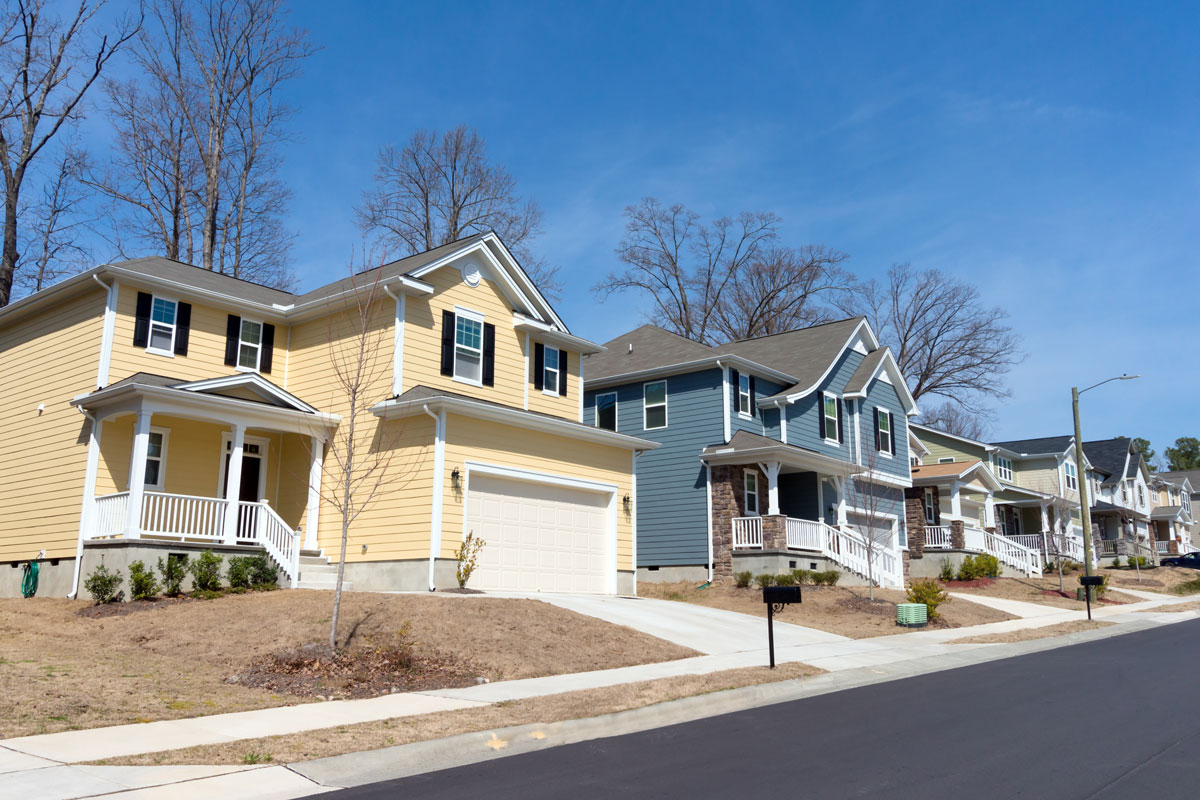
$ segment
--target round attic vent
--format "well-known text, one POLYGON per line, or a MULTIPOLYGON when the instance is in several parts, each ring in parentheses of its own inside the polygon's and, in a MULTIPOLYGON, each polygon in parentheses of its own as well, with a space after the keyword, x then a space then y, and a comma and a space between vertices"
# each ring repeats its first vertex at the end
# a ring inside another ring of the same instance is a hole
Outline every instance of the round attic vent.
POLYGON ((464 280, 470 287, 475 287, 480 284, 482 277, 479 267, 474 262, 466 262, 459 267, 464 280))

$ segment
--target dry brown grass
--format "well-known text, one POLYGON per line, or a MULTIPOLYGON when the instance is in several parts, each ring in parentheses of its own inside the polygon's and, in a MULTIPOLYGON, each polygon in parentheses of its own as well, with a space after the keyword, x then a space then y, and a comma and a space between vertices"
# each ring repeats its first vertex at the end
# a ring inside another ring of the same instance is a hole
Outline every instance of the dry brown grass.
POLYGON ((1153 613, 1166 612, 1176 613, 1177 612, 1200 611, 1200 601, 1184 603, 1155 607, 1151 610, 1153 613))
POLYGON ((946 643, 973 644, 1000 643, 1008 643, 1019 642, 1064 635, 1072 633, 1106 627, 1115 624, 1111 622, 1094 620, 1080 620, 1033 628, 1024 629, 1008 632, 973 636, 950 640, 946 643))
POLYGON ((734 669, 702 675, 681 676, 507 702, 484 707, 421 715, 286 735, 146 754, 96 762, 108 765, 215 764, 240 764, 249 753, 270 757, 273 763, 288 763, 524 724, 556 722, 623 711, 701 694, 804 677, 825 671, 800 663, 786 663, 773 670, 763 667, 734 669))
MULTIPOLYGON (((867 587, 827 587, 805 586, 802 592, 802 604, 785 607, 784 611, 775 617, 780 621, 810 627, 852 638, 865 638, 903 633, 913 630, 896 625, 896 603, 907 602, 906 593, 896 590, 875 589, 876 604, 869 603, 867 587)), ((707 589, 698 589, 689 582, 652 584, 640 581, 638 589, 641 596, 686 602, 763 617, 765 612, 760 588, 739 589, 730 584, 715 584, 707 589)), ((970 602, 950 602, 938 607, 941 618, 928 626, 934 628, 954 628, 1012 619, 1008 614, 970 602)))
POLYGON ((1172 567, 1158 567, 1154 568, 1141 568, 1141 579, 1139 583, 1137 570, 1129 568, 1112 569, 1103 567, 1099 572, 1109 575, 1110 586, 1121 587, 1150 592, 1171 593, 1181 584, 1193 581, 1200 576, 1200 571, 1188 568, 1172 567))
MULTIPOLYGON (((90 618, 76 613, 89 603, 50 598, 0 599, 0 738, 145 721, 198 716, 299 703, 306 700, 226 683, 225 679, 269 653, 327 639, 332 592, 280 591, 155 607, 120 616, 90 618)), ((630 629, 530 600, 349 593, 343 597, 341 638, 350 643, 393 635, 406 625, 417 652, 434 650, 466 659, 491 681, 609 668, 691 657, 695 652, 630 629)))
MULTIPOLYGON (((1078 573, 1063 576, 1063 588, 1071 597, 1064 597, 1058 594, 1059 586, 1057 574, 1029 578, 1001 578, 990 581, 983 581, 984 585, 976 586, 960 586, 952 582, 946 586, 947 591, 968 594, 977 594, 992 597, 1015 600, 1074 610, 1085 610, 1086 602, 1074 599, 1074 590, 1079 586, 1078 573)), ((1106 599, 1119 603, 1139 603, 1140 599, 1111 589, 1106 595, 1106 599)))

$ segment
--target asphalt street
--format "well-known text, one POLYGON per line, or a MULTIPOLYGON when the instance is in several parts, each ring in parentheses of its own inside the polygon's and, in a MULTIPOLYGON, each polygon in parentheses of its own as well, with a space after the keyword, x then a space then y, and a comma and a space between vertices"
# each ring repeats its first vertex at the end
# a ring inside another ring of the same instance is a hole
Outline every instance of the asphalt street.
POLYGON ((1200 790, 1200 619, 1152 630, 715 717, 691 723, 545 750, 338 792, 338 798, 490 798, 677 798, 740 797, 981 799, 988 798, 1199 798, 1200 790))

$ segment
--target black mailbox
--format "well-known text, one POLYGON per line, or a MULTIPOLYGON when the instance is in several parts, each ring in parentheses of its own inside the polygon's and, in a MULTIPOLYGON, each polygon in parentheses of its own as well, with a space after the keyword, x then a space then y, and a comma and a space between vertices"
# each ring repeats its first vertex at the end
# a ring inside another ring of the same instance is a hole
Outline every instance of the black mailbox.
POLYGON ((801 603, 801 587, 797 586, 769 586, 763 588, 763 603, 771 605, 801 603))
POLYGON ((1104 583, 1104 576, 1081 576, 1079 579, 1081 585, 1086 587, 1095 586, 1102 586, 1104 583))

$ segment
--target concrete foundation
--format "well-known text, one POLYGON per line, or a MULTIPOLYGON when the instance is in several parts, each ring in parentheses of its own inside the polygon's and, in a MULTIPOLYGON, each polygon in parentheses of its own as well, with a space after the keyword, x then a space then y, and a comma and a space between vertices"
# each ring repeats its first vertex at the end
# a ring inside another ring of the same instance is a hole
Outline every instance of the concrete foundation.
POLYGON ((839 564, 820 555, 806 554, 783 550, 738 550, 733 552, 733 572, 749 571, 756 575, 764 573, 777 574, 796 569, 812 570, 816 571, 837 570, 842 573, 838 585, 853 586, 865 586, 868 582, 859 576, 848 571, 839 564))
MULTIPOLYGON (((72 584, 75 562, 75 558, 36 559, 39 569, 39 581, 36 597, 64 597, 72 591, 72 584)), ((20 587, 23 576, 23 567, 26 562, 7 562, 0 564, 0 597, 21 597, 20 587)))
POLYGON ((655 568, 641 567, 637 570, 637 581, 648 583, 693 582, 699 584, 708 581, 708 568, 704 565, 683 565, 681 566, 663 566, 655 568))
POLYGON ((627 596, 636 596, 635 572, 631 570, 629 571, 617 571, 617 594, 627 596))
MULTIPOLYGON (((226 568, 224 561, 229 557, 252 555, 263 552, 261 548, 248 546, 232 546, 209 543, 185 543, 144 539, 115 539, 86 542, 84 547, 82 567, 79 580, 79 596, 85 600, 89 597, 83 586, 88 576, 102 563, 108 570, 122 575, 121 589, 125 592, 125 600, 131 599, 128 578, 128 566, 135 561, 141 561, 162 580, 156 564, 160 558, 165 562, 171 554, 193 559, 203 552, 210 550, 222 558, 222 576, 226 568)), ((184 593, 192 590, 192 578, 186 574, 182 586, 184 593)), ((287 586, 287 579, 281 569, 279 574, 281 585, 287 586)))
MULTIPOLYGON (((387 561, 347 562, 345 566, 345 579, 352 584, 352 591, 384 592, 389 591, 429 591, 429 559, 418 559, 387 561)), ((457 562, 453 559, 437 559, 435 563, 434 578, 436 588, 443 589, 457 588, 456 570, 457 562)))
MULTIPOLYGON (((944 560, 949 561, 952 570, 956 573, 966 557, 976 555, 975 551, 968 551, 960 549, 925 549, 922 558, 909 558, 909 579, 939 579, 944 560)), ((1010 567, 1002 564, 1003 570, 1008 570, 1011 578, 1014 573, 1010 567)))

